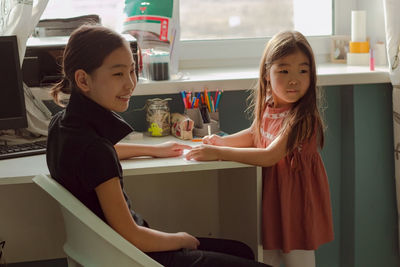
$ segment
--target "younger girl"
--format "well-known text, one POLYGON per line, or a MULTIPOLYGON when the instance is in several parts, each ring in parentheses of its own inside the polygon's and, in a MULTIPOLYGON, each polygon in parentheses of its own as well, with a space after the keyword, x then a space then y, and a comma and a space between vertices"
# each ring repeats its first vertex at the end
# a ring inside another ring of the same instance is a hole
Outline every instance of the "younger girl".
POLYGON ((261 61, 258 85, 253 95, 254 111, 254 121, 251 127, 235 134, 224 137, 213 135, 205 137, 201 146, 194 148, 186 155, 187 159, 204 160, 231 160, 254 165, 263 166, 263 201, 262 205, 263 215, 262 235, 264 251, 264 262, 278 267, 283 260, 286 266, 305 266, 310 267, 315 266, 314 252, 320 245, 333 240, 333 231, 329 187, 323 163, 318 152, 318 147, 322 149, 324 140, 322 120, 317 105, 316 69, 313 52, 305 37, 299 32, 286 31, 277 34, 267 44, 261 61))
POLYGON ((63 61, 63 80, 51 90, 56 102, 59 103, 59 92, 71 94, 67 108, 54 116, 49 126, 47 160, 51 176, 66 188, 96 214, 126 239, 154 259, 166 266, 263 266, 262 264, 241 257, 254 258, 250 249, 242 243, 228 240, 198 239, 184 232, 168 233, 150 229, 145 221, 131 209, 130 203, 123 189, 122 170, 119 160, 139 156, 169 157, 182 155, 183 149, 188 149, 192 147, 172 142, 154 146, 148 145, 116 144, 133 129, 115 112, 122 112, 126 110, 137 82, 134 63, 129 44, 118 34, 104 27, 98 26, 83 26, 72 33, 64 52, 63 61), (237 256, 229 255, 217 252, 226 252, 237 256))

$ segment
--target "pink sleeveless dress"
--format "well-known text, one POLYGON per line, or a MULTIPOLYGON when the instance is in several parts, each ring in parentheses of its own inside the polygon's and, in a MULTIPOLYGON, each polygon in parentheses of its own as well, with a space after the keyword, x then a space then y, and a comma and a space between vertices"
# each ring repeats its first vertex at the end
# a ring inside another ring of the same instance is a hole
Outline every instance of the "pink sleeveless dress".
MULTIPOLYGON (((317 139, 315 133, 310 143, 303 144, 271 167, 263 168, 262 231, 263 249, 268 250, 281 250, 286 253, 292 250, 315 250, 322 244, 332 241, 334 237, 333 228, 329 186, 325 169, 317 147, 317 139)), ((262 148, 267 147, 276 137, 284 119, 288 115, 289 109, 267 107, 262 120, 260 140, 255 140, 255 146, 262 148)))

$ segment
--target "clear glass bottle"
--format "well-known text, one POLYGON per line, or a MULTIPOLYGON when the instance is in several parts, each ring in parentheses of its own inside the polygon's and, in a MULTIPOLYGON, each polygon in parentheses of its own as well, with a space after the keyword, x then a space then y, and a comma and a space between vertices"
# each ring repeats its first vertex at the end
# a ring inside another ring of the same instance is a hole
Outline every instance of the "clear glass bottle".
POLYGON ((150 136, 166 136, 170 134, 170 111, 169 107, 168 102, 172 98, 163 99, 157 98, 152 99, 148 99, 146 102, 146 111, 147 133, 150 136))

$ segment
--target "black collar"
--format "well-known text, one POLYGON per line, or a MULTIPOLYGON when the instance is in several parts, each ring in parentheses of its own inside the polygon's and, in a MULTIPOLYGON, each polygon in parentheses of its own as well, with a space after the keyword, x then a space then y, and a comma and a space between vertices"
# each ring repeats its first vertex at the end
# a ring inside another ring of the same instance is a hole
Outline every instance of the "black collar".
POLYGON ((120 115, 101 106, 81 93, 77 92, 73 92, 70 98, 66 109, 65 118, 67 120, 71 119, 81 121, 82 120, 96 131, 98 135, 107 139, 113 144, 117 143, 128 134, 134 130, 130 125, 126 123, 120 115))

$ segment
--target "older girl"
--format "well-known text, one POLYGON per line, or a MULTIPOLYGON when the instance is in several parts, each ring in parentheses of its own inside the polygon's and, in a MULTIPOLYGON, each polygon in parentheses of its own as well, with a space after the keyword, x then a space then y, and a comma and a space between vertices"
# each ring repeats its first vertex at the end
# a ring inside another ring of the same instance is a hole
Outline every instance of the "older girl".
POLYGON ((49 127, 47 161, 51 176, 67 189, 122 236, 137 247, 165 266, 262 266, 262 264, 248 259, 253 257, 251 250, 245 245, 236 241, 213 239, 198 239, 185 232, 167 233, 151 229, 143 219, 131 209, 131 204, 123 189, 122 170, 119 160, 139 156, 169 157, 182 155, 183 150, 192 148, 175 142, 153 145, 117 144, 120 140, 133 130, 116 112, 122 112, 126 110, 137 82, 135 66, 129 44, 117 33, 100 26, 83 26, 72 33, 64 52, 63 63, 63 80, 51 90, 56 102, 59 103, 60 93, 71 94, 67 108, 53 117, 49 127), (225 252, 233 255, 218 253, 225 252))

